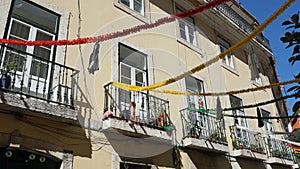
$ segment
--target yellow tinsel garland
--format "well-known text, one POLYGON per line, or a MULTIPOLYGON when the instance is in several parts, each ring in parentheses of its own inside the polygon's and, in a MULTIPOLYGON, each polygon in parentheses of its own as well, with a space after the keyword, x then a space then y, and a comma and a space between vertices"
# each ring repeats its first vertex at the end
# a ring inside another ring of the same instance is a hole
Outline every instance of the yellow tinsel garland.
POLYGON ((231 53, 245 44, 260 33, 285 10, 296 0, 288 0, 276 11, 263 23, 256 28, 252 33, 242 40, 236 44, 226 50, 222 53, 216 56, 205 63, 201 64, 182 74, 177 76, 178 77, 168 79, 164 81, 148 86, 140 87, 142 86, 135 86, 122 83, 118 82, 114 82, 111 84, 116 87, 121 88, 125 90, 136 91, 147 91, 155 89, 164 86, 168 85, 177 81, 183 78, 201 70, 210 65, 216 62, 220 59, 222 59, 227 55, 231 53))

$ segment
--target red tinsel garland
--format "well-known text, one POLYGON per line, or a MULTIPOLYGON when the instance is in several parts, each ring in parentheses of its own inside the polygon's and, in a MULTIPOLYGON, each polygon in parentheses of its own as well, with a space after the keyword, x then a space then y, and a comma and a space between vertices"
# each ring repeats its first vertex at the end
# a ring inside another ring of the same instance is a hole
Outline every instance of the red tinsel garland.
POLYGON ((46 40, 36 41, 24 41, 20 40, 4 39, 0 39, 0 43, 11 44, 19 45, 38 46, 50 46, 55 45, 59 46, 64 45, 75 45, 82 44, 91 43, 99 41, 104 41, 124 36, 141 31, 142 30, 150 29, 168 23, 175 21, 176 18, 184 18, 209 9, 217 6, 220 5, 225 2, 230 1, 231 0, 214 0, 212 1, 207 3, 201 6, 176 14, 156 20, 154 23, 147 24, 143 24, 139 25, 119 31, 103 35, 93 37, 89 37, 81 38, 70 40, 56 40, 50 41, 46 40))

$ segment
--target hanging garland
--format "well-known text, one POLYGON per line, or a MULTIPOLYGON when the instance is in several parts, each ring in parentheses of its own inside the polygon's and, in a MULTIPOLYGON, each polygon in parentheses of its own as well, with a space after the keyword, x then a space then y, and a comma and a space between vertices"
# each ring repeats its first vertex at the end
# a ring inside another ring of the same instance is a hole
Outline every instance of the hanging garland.
POLYGON ((177 81, 183 78, 201 70, 223 58, 251 40, 253 38, 263 31, 263 29, 267 26, 273 21, 285 10, 296 0, 287 0, 282 6, 263 23, 256 28, 252 33, 242 40, 222 53, 216 56, 205 63, 201 64, 182 74, 177 76, 178 77, 168 79, 164 81, 148 86, 144 86, 144 87, 130 85, 118 82, 113 82, 112 84, 117 87, 120 88, 127 90, 134 91, 147 91, 168 85, 177 81))
MULTIPOLYGON (((300 78, 298 78, 291 80, 282 82, 274 83, 269 85, 261 86, 253 88, 243 89, 234 91, 220 92, 215 92, 199 93, 187 92, 168 90, 159 90, 151 89, 150 91, 167 94, 178 95, 189 95, 208 96, 214 96, 227 95, 231 95, 245 93, 251 92, 268 89, 268 88, 272 88, 284 85, 289 84, 296 82, 300 82, 300 78)), ((114 83, 114 86, 125 90, 129 90, 123 85, 119 83, 114 83)))
POLYGON ((153 23, 147 24, 148 23, 139 25, 119 31, 103 35, 93 37, 89 37, 81 38, 70 40, 55 40, 47 41, 49 40, 33 41, 27 41, 8 39, 0 39, 0 43, 12 44, 17 45, 38 46, 50 46, 54 45, 58 46, 65 45, 74 45, 91 43, 95 42, 104 41, 116 38, 121 37, 144 30, 145 30, 157 27, 164 24, 172 22, 176 20, 176 18, 185 18, 190 16, 204 11, 210 9, 230 0, 214 0, 205 4, 189 10, 166 17, 157 20, 153 23))
MULTIPOLYGON (((279 101, 287 99, 293 97, 297 96, 298 94, 294 93, 296 94, 287 95, 279 98, 275 98, 275 99, 264 102, 259 102, 261 103, 247 105, 235 107, 221 109, 224 111, 226 111, 239 110, 244 109, 257 107, 269 104, 279 101)), ((216 115, 216 110, 212 109, 202 109, 190 108, 189 106, 188 110, 193 111, 195 111, 203 113, 211 114, 216 115)), ((223 115, 228 117, 243 118, 257 119, 257 116, 242 116, 226 114, 223 114, 223 115)), ((300 117, 300 116, 274 116, 272 117, 260 117, 263 119, 274 119, 287 118, 300 117)))
POLYGON ((294 97, 298 95, 300 94, 298 94, 294 93, 296 94, 287 95, 279 98, 275 98, 275 99, 264 102, 256 103, 258 104, 246 105, 237 107, 225 108, 222 110, 224 111, 237 110, 250 108, 257 107, 273 103, 279 101, 284 100, 288 98, 294 97))

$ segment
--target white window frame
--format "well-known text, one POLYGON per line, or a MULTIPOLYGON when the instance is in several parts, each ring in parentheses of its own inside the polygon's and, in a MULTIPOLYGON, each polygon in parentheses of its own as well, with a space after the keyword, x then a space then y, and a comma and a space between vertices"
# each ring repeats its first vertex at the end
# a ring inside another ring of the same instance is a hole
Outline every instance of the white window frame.
MULTIPOLYGON (((243 139, 242 141, 247 143, 246 144, 249 144, 250 141, 248 131, 244 129, 238 128, 237 127, 236 132, 237 136, 241 139, 243 139), (237 135, 240 134, 240 136, 237 135)), ((234 125, 237 126, 243 127, 247 127, 247 122, 245 118, 237 117, 239 118, 234 118, 234 125)), ((238 116, 245 116, 245 113, 243 109, 242 110, 234 109, 236 110, 232 110, 232 114, 238 116)), ((231 107, 233 107, 232 104, 231 98, 238 100, 241 104, 236 106, 237 107, 243 106, 243 101, 242 99, 232 95, 230 95, 230 101, 231 107)))
MULTIPOLYGON (((182 40, 188 44, 193 45, 191 46, 196 47, 198 46, 197 41, 196 30, 195 23, 195 19, 192 17, 187 17, 189 18, 177 19, 178 31, 177 30, 178 37, 181 41, 182 40), (182 37, 181 32, 181 30, 184 31, 185 37, 182 37), (190 35, 194 36, 193 37, 193 41, 190 39, 190 35), (182 23, 183 27, 181 27, 181 25, 182 23)), ((176 11, 178 12, 178 13, 183 11, 179 8, 178 7, 176 11)))
MULTIPOLYGON (((190 102, 191 103, 195 104, 195 108, 198 109, 202 109, 200 108, 206 109, 206 100, 205 96, 189 95, 191 96, 187 96, 187 105, 189 106, 190 102), (201 100, 203 103, 200 104, 199 101, 201 100), (203 106, 200 105, 203 104, 203 106)), ((199 83, 202 87, 201 89, 197 88, 199 86, 191 86, 198 89, 196 90, 194 90, 188 89, 187 79, 185 77, 185 82, 186 90, 187 92, 198 93, 203 92, 205 91, 204 87, 204 83, 203 81, 196 78, 192 76, 189 76, 189 78, 191 78, 195 80, 198 85, 199 83)))
MULTIPOLYGON (((185 19, 179 19, 178 21, 179 37, 188 43, 196 47, 197 47, 197 44, 196 31, 194 23, 192 23, 189 21, 185 19), (185 38, 181 36, 181 33, 182 27, 179 25, 183 24, 184 26, 184 30, 183 30, 185 34, 185 38), (193 42, 190 38, 190 35, 194 36, 193 37, 193 42), (191 28, 191 32, 190 30, 191 28)), ((194 20, 192 17, 191 20, 192 18, 194 22, 194 20)))
MULTIPOLYGON (((10 21, 10 24, 8 32, 8 36, 12 36, 18 39, 23 40, 33 41, 36 40, 37 33, 40 32, 44 33, 50 36, 52 36, 52 40, 54 40, 56 36, 56 35, 43 30, 28 23, 26 23, 16 18, 12 17, 10 21), (11 34, 11 30, 13 22, 18 22, 18 23, 23 25, 29 27, 29 32, 28 39, 22 39, 11 34)), ((25 64, 23 67, 22 71, 17 70, 17 75, 20 75, 24 76, 23 87, 28 87, 29 81, 31 78, 31 87, 29 87, 33 89, 37 88, 34 86, 39 85, 46 85, 48 88, 48 84, 43 83, 47 80, 42 77, 36 76, 32 74, 31 73, 31 69, 33 62, 31 62, 35 59, 31 56, 27 54, 25 64), (40 82, 39 83, 39 84, 36 83, 40 82)), ((27 46, 25 52, 31 54, 33 54, 35 46, 27 46)), ((51 45, 49 60, 52 60, 54 49, 53 45, 52 47, 51 45)), ((18 78, 16 78, 15 87, 20 87, 21 82, 18 82, 18 78)), ((2 63, 1 67, 3 67, 4 60, 8 58, 4 57, 6 55, 3 55, 1 63, 2 63)), ((50 71, 52 71, 48 68, 46 77, 49 78, 50 76, 50 71)), ((43 93, 43 88, 39 88, 38 94, 39 93, 43 93)), ((25 56, 21 56, 19 57, 23 57, 25 56)))
MULTIPOLYGON (((128 84, 136 86, 137 84, 136 76, 136 72, 142 72, 143 78, 143 82, 139 85, 142 86, 148 85, 148 75, 149 73, 147 69, 148 65, 146 64, 149 64, 147 58, 148 60, 149 55, 135 48, 130 45, 123 43, 118 43, 118 46, 122 45, 128 48, 132 48, 144 54, 145 60, 145 71, 140 68, 134 66, 132 66, 137 64, 130 65, 126 63, 119 60, 118 63, 119 78, 118 80, 123 83, 122 78, 126 78, 126 79, 131 82, 128 84), (129 71, 130 78, 123 76, 121 71, 122 66, 124 66, 128 68, 130 68, 130 73, 129 71)), ((147 110, 148 110, 147 104, 145 104, 141 103, 146 101, 146 100, 141 93, 139 93, 128 91, 128 93, 125 92, 125 96, 129 96, 131 100, 121 100, 125 98, 120 98, 121 97, 121 93, 119 91, 118 98, 119 105, 122 111, 124 110, 128 110, 131 101, 135 101, 136 105, 136 117, 138 117, 141 119, 145 119, 150 118, 150 117, 147 110)), ((120 58, 120 53, 118 53, 118 58, 120 58)))
POLYGON ((135 2, 136 3, 140 3, 136 1, 138 0, 128 0, 129 2, 129 6, 121 2, 121 0, 118 0, 118 3, 123 4, 125 6, 126 6, 137 13, 143 16, 145 16, 145 0, 141 0, 141 4, 142 8, 141 11, 138 11, 134 9, 135 2))
MULTIPOLYGON (((222 61, 222 64, 230 68, 231 69, 235 70, 234 56, 233 54, 229 54, 225 56, 222 61)), ((222 53, 229 48, 230 48, 230 43, 229 43, 223 39, 219 37, 218 38, 219 45, 220 51, 220 53, 222 53)))
MULTIPOLYGON (((198 112, 195 112, 195 116, 191 116, 187 118, 189 118, 192 125, 198 125, 197 128, 200 129, 200 133, 198 133, 202 136, 207 136, 209 135, 208 128, 209 126, 207 117, 209 117, 206 114, 198 112)), ((187 105, 189 108, 193 108, 201 110, 202 109, 206 110, 206 100, 205 96, 204 96, 191 95, 186 97, 187 105), (189 105, 194 104, 194 107, 189 105), (199 102, 202 101, 202 103, 199 102)), ((190 86, 193 88, 197 88, 195 91, 188 88, 188 82, 186 77, 185 80, 185 84, 186 90, 187 92, 198 93, 203 92, 205 91, 204 86, 204 82, 192 76, 187 77, 190 78, 196 81, 197 85, 199 85, 200 84, 202 88, 200 90, 199 86, 190 86)))
MULTIPOLYGON (((140 86, 144 86, 147 85, 147 79, 146 81, 147 76, 147 72, 138 68, 135 67, 127 64, 123 62, 120 62, 120 66, 122 66, 122 65, 127 67, 130 68, 130 79, 129 79, 126 77, 131 82, 130 85, 134 85, 135 86, 137 81, 135 77, 135 75, 137 71, 139 72, 143 72, 143 84, 140 86)), ((120 74, 121 78, 123 77, 121 73, 121 68, 120 70, 120 74)))

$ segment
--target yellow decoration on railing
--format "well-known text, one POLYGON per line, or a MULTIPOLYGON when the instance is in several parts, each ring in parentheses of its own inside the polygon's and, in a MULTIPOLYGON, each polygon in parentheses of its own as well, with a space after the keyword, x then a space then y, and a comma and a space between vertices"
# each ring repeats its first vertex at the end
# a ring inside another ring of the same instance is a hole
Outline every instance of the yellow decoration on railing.
POLYGON ((171 78, 161 82, 148 86, 140 87, 142 86, 135 86, 122 83, 118 82, 114 82, 111 84, 116 87, 121 88, 125 90, 136 91, 147 91, 155 89, 164 86, 168 85, 177 81, 183 78, 201 70, 212 64, 216 62, 220 59, 222 59, 227 55, 231 53, 245 44, 260 33, 274 20, 284 11, 296 0, 288 0, 263 23, 256 28, 252 33, 242 40, 236 44, 226 50, 222 53, 216 56, 205 63, 201 64, 182 74, 174 78, 171 78))

